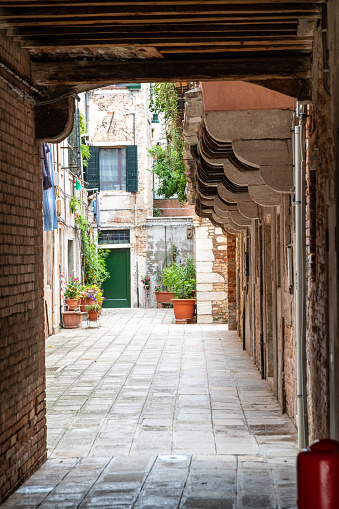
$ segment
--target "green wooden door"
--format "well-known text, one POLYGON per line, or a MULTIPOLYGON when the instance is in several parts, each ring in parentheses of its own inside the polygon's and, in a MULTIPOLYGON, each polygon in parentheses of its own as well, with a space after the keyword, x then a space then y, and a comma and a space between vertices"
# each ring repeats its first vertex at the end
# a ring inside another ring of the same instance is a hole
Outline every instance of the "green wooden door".
POLYGON ((130 251, 128 248, 124 249, 112 249, 106 260, 107 269, 111 276, 102 284, 105 298, 103 305, 104 308, 127 308, 131 307, 130 288, 130 251))

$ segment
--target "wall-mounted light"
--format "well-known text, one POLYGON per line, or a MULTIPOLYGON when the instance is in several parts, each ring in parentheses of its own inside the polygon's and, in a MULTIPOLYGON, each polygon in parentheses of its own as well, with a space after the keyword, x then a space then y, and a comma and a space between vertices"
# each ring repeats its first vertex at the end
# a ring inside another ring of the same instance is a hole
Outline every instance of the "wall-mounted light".
POLYGON ((153 123, 159 123, 158 113, 157 115, 157 113, 153 113, 152 122, 153 123))

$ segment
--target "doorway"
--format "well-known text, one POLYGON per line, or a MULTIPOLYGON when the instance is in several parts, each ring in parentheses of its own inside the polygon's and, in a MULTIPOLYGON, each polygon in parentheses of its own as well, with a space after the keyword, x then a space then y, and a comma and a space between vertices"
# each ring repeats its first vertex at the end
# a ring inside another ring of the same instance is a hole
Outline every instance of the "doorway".
POLYGON ((103 307, 108 308, 127 308, 131 307, 130 271, 130 248, 123 248, 121 249, 111 249, 106 259, 106 266, 110 276, 107 280, 103 282, 103 289, 105 297, 103 307))

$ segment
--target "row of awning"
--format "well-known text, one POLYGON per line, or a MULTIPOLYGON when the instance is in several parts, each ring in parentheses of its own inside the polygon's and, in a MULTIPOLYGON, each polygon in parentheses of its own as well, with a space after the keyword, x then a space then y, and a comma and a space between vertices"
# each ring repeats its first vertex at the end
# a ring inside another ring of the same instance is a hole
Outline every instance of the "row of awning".
POLYGON ((204 112, 204 103, 200 88, 196 88, 186 94, 186 108, 184 129, 186 172, 189 184, 191 203, 195 203, 196 212, 199 216, 209 218, 213 224, 220 226, 233 233, 238 232, 251 225, 251 220, 262 216, 262 208, 280 206, 282 195, 293 191, 293 173, 291 127, 292 109, 271 108, 267 109, 217 111, 204 112))

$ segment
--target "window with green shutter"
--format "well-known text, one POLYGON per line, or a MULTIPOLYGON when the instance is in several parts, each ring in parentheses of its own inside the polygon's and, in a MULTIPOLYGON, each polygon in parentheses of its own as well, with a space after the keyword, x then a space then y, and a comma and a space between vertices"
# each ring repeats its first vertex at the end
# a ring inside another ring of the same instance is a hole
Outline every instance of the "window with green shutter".
POLYGON ((128 146, 124 148, 108 148, 104 147, 90 146, 91 157, 88 162, 88 166, 84 171, 85 179, 88 183, 88 188, 93 189, 97 188, 101 191, 106 191, 119 190, 131 192, 137 192, 138 188, 137 153, 137 146, 128 146))

